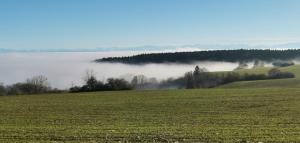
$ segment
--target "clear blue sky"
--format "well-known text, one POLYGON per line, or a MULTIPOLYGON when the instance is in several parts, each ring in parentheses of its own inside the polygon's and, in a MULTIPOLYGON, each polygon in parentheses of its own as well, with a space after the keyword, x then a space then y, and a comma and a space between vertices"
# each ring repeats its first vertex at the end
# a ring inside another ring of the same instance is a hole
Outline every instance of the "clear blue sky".
POLYGON ((284 42, 297 41, 300 36, 300 0, 0 0, 0 48, 29 49, 78 48, 112 47, 116 46, 123 47, 149 45, 176 45, 199 44, 245 43, 284 42))

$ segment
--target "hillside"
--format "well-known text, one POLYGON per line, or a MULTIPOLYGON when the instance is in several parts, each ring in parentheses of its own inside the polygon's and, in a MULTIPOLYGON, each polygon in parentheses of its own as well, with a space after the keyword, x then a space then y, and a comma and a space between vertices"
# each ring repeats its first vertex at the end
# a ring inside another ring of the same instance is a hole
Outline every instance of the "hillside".
MULTIPOLYGON (((286 71, 294 73, 296 76, 296 78, 288 79, 282 79, 266 80, 252 81, 248 81, 236 82, 224 85, 219 87, 220 88, 276 88, 274 87, 279 88, 283 87, 290 88, 299 88, 300 86, 300 65, 296 65, 292 66, 280 68, 278 68, 282 71, 286 71)), ((258 68, 256 69, 247 69, 237 71, 240 73, 245 73, 260 74, 267 73, 270 68, 258 68)))
POLYGON ((143 91, 101 92, 95 93, 63 94, 20 96, 4 96, 0 97, 0 142, 296 142, 300 141, 300 114, 299 110, 300 106, 300 89, 295 89, 288 88, 284 89, 258 89, 254 90, 246 89, 216 89, 194 90, 177 90, 143 91))
POLYGON ((136 64, 159 63, 190 63, 202 61, 221 61, 232 62, 249 61, 258 60, 271 62, 275 60, 291 60, 296 59, 300 57, 300 49, 277 50, 247 49, 241 49, 237 50, 217 50, 205 51, 185 52, 163 53, 159 53, 141 54, 133 56, 123 57, 110 57, 94 60, 97 62, 108 62, 117 63, 136 64))

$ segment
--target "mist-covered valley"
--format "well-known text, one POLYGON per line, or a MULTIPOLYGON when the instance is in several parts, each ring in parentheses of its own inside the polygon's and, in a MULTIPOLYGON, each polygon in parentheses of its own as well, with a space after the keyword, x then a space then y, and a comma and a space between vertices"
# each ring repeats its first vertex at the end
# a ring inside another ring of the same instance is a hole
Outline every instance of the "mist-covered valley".
POLYGON ((198 62, 190 64, 177 64, 173 63, 157 64, 132 65, 116 63, 95 63, 94 60, 98 58, 116 56, 128 56, 138 54, 137 52, 62 52, 58 53, 54 52, 36 52, 32 53, 0 53, 0 82, 6 85, 24 81, 28 78, 38 75, 43 75, 47 77, 52 87, 63 89, 69 88, 73 85, 79 85, 83 84, 83 78, 86 70, 92 70, 95 72, 98 79, 104 81, 108 78, 112 77, 119 78, 123 78, 129 81, 135 75, 144 75, 148 77, 154 77, 159 80, 166 79, 171 77, 175 78, 183 75, 185 72, 193 70, 196 65, 205 68, 209 71, 228 71, 232 70, 238 66, 238 63, 222 62, 198 62))

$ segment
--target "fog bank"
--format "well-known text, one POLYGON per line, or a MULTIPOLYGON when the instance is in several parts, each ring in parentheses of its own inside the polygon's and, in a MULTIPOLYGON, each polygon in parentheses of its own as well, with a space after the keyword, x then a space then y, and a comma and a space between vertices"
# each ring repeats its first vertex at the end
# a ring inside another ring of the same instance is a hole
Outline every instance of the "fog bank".
POLYGON ((7 84, 11 84, 25 80, 30 77, 38 75, 45 75, 49 80, 52 87, 61 88, 61 89, 68 88, 73 84, 78 85, 82 84, 82 79, 86 70, 93 70, 97 73, 97 77, 100 81, 110 77, 116 77, 129 78, 134 75, 142 74, 148 77, 155 77, 158 79, 165 79, 171 77, 175 77, 182 76, 185 72, 193 70, 196 65, 203 67, 211 71, 230 71, 237 67, 238 63, 220 62, 201 62, 190 64, 157 64, 135 65, 130 65, 115 63, 94 63, 93 60, 105 57, 118 56, 128 56, 139 53, 135 52, 63 52, 61 53, 0 53, 0 82, 7 84))

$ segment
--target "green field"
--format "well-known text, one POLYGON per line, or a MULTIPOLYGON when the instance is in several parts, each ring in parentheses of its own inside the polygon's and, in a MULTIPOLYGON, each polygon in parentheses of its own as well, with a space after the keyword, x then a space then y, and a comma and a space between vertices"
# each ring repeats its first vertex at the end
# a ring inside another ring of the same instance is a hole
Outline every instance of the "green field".
MULTIPOLYGON (((143 91, 130 91, 110 92, 51 94, 45 95, 0 96, 0 142, 300 142, 300 65, 290 67, 280 68, 283 71, 294 72, 297 78, 269 80, 235 82, 212 89, 188 90, 165 90, 143 91)), ((238 73, 264 73, 266 74, 270 68, 259 68, 257 69, 239 70, 238 73)))
POLYGON ((293 88, 271 89, 256 89, 254 90, 250 89, 214 89, 190 90, 135 91, 105 92, 94 93, 38 95, 22 96, 0 97, 0 142, 248 142, 300 142, 300 89, 293 88))

